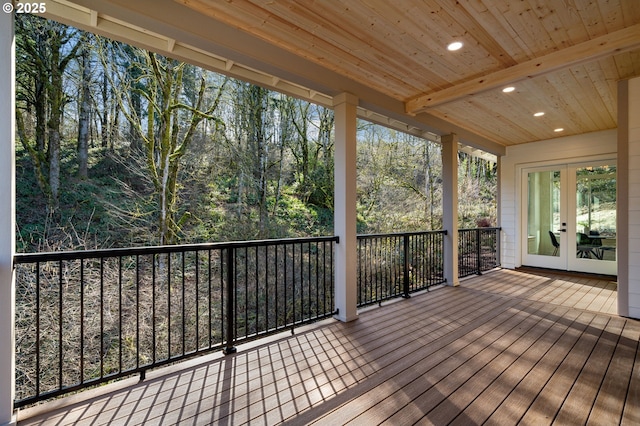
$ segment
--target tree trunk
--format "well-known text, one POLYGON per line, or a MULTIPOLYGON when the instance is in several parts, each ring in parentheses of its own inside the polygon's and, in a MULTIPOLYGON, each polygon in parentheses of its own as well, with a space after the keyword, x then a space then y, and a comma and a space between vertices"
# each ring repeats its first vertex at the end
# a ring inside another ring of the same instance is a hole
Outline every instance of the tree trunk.
POLYGON ((102 100, 102 113, 98 114, 100 118, 101 134, 101 144, 102 148, 107 148, 109 145, 109 138, 110 134, 109 129, 109 113, 108 90, 109 88, 108 83, 107 70, 105 69, 102 76, 101 94, 102 100))
POLYGON ((60 178, 60 144, 61 140, 60 135, 60 130, 63 106, 62 79, 62 70, 58 67, 59 61, 59 50, 55 49, 52 53, 52 63, 56 65, 51 70, 51 78, 48 92, 50 104, 50 115, 48 123, 48 136, 49 144, 48 148, 49 170, 49 184, 51 192, 51 201, 53 209, 57 208, 59 200, 60 178))
POLYGON ((82 72, 81 89, 81 96, 78 123, 78 159, 79 165, 78 174, 81 179, 88 179, 88 149, 89 135, 90 113, 90 82, 91 76, 89 60, 89 44, 87 38, 83 37, 82 43, 84 44, 81 59, 82 72))
POLYGON ((50 202, 52 209, 57 209, 59 202, 60 180, 60 135, 59 130, 50 128, 49 135, 49 185, 51 193, 51 198, 50 202))

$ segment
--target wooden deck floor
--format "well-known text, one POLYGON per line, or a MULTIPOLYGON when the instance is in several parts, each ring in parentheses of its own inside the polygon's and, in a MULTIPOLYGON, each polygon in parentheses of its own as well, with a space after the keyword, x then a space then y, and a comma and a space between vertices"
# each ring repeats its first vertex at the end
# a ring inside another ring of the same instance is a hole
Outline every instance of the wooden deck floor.
POLYGON ((615 282, 500 269, 462 282, 459 288, 446 287, 363 312, 357 321, 345 324, 333 320, 298 330, 294 336, 281 336, 269 342, 242 348, 235 356, 218 356, 169 374, 150 374, 146 381, 20 421, 19 425, 112 424, 303 424, 333 425, 476 424, 557 424, 640 425, 640 322, 616 316, 615 282))

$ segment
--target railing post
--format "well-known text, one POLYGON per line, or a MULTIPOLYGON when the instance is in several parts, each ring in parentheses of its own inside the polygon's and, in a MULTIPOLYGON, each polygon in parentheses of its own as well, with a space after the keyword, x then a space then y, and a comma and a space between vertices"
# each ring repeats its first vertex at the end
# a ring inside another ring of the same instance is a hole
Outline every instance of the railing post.
POLYGON ((443 228, 449 231, 444 239, 444 277, 448 286, 459 286, 458 256, 459 244, 458 219, 458 157, 457 153, 458 143, 458 138, 456 134, 441 135, 442 173, 443 184, 442 182, 443 228))
POLYGON ((227 319, 226 346, 223 350, 225 355, 236 353, 237 349, 233 346, 235 338, 235 303, 234 305, 235 297, 235 273, 234 269, 235 259, 235 250, 232 246, 227 249, 227 290, 226 294, 227 300, 227 319))
POLYGON ((481 244, 481 229, 477 227, 476 232, 476 244, 477 266, 477 275, 482 275, 481 264, 481 251, 482 253, 481 244))
POLYGON ((404 271, 403 284, 403 298, 409 298, 411 297, 409 293, 410 290, 409 285, 410 284, 409 277, 410 272, 409 267, 409 235, 404 233, 403 238, 404 264, 403 267, 404 271))
POLYGON ((501 265, 501 237, 500 233, 501 231, 501 227, 499 227, 495 229, 495 263, 496 267, 501 265))

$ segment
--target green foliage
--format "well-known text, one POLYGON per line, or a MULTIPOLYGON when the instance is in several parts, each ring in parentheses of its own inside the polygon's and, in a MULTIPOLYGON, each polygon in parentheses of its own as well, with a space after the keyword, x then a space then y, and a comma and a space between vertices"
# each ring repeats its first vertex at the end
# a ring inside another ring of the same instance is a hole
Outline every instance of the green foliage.
MULTIPOLYGON (((52 209, 42 185, 41 171, 32 151, 38 123, 26 113, 19 129, 22 143, 16 145, 18 251, 36 251, 154 245, 160 242, 191 243, 333 234, 334 150, 333 111, 246 83, 225 78, 198 68, 96 37, 87 62, 93 66, 88 82, 82 66, 72 61, 63 77, 69 107, 61 117, 59 205, 52 209), (80 99, 76 97, 84 80, 100 95, 92 97, 92 129, 88 140, 87 178, 78 177, 79 168, 77 139, 80 99)), ((358 133, 357 159, 358 175, 357 226, 360 233, 440 229, 442 221, 442 168, 439 144, 361 121, 358 133)), ((460 153, 460 226, 474 227, 479 219, 495 224, 496 165, 460 153)), ((18 93, 23 106, 35 94, 25 82, 18 93)), ((24 26, 18 28, 20 39, 27 42, 37 37, 24 26)), ((37 75, 17 75, 18 81, 36 81, 45 70, 30 70, 37 75)))

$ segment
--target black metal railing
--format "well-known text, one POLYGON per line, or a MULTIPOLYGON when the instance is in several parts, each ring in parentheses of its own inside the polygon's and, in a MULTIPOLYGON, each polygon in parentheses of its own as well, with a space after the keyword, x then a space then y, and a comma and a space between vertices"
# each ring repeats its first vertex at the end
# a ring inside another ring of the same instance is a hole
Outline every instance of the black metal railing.
POLYGON ((458 274, 460 278, 484 272, 494 268, 500 265, 499 248, 500 239, 499 237, 501 228, 488 228, 459 229, 458 250, 458 274))
POLYGON ((14 261, 16 280, 16 407, 136 373, 143 378, 146 370, 205 352, 222 349, 232 353, 236 343, 330 316, 334 313, 334 246, 338 237, 309 238, 175 246, 15 255, 14 261))
MULTIPOLYGON (((16 280, 16 408, 138 372, 142 379, 148 369, 221 348, 227 353, 234 352, 236 343, 334 315, 334 246, 338 237, 309 238, 87 251, 23 254, 14 256, 16 280)), ((397 297, 408 297, 412 293, 444 282, 444 231, 358 235, 357 305, 361 307, 397 297)), ((477 274, 499 266, 499 228, 459 229, 459 277, 477 274)))
POLYGON ((444 282, 444 261, 443 256, 445 231, 420 232, 385 234, 358 235, 357 295, 357 306, 364 306, 397 297, 409 297, 410 293, 424 289, 444 282))

